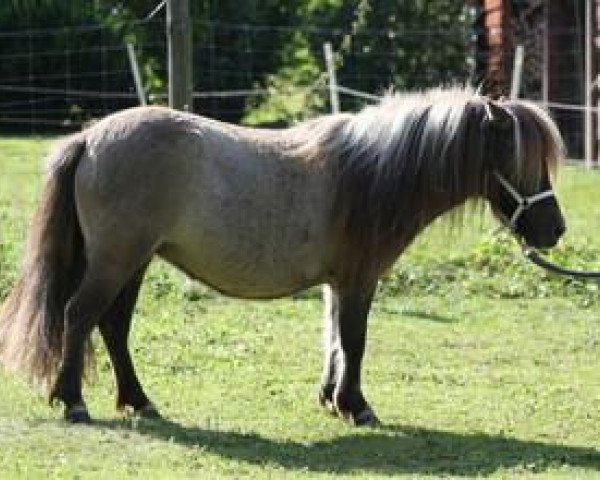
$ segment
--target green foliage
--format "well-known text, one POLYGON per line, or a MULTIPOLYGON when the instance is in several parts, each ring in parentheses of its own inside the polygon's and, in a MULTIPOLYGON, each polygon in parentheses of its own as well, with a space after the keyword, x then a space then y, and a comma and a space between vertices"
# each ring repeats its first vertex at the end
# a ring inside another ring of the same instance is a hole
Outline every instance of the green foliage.
MULTIPOLYGON (((0 237, 0 271, 3 275, 0 275, 0 298, 4 298, 7 296, 16 276, 15 274, 16 266, 16 259, 14 253, 8 244, 8 243, 3 242, 0 237)), ((0 217, 0 224, 6 224, 6 219, 0 217)))
MULTIPOLYGON (((467 49, 470 21, 465 3, 447 0, 433 2, 426 1, 410 2, 373 2, 365 12, 365 17, 358 33, 376 31, 376 34, 360 36, 354 46, 354 54, 345 64, 346 68, 350 68, 360 71, 386 72, 389 76, 390 85, 400 89, 419 89, 444 83, 463 82, 467 79, 468 65, 467 49), (390 52, 390 55, 382 56, 377 52, 390 52)), ((368 91, 380 89, 382 85, 372 84, 368 91)))
POLYGON ((322 110, 325 102, 321 91, 314 88, 315 83, 321 78, 321 71, 316 58, 311 50, 307 40, 300 32, 295 32, 290 42, 284 46, 281 56, 282 67, 275 73, 267 76, 265 80, 267 94, 265 99, 250 100, 246 108, 247 112, 242 121, 250 125, 270 123, 282 121, 289 124, 313 115, 322 110))
MULTIPOLYGON (((473 20, 469 15, 469 9, 462 3, 449 0, 440 0, 424 2, 374 2, 370 0, 356 0, 348 2, 333 0, 307 0, 299 3, 297 24, 301 27, 287 42, 293 47, 301 34, 305 40, 299 43, 310 45, 311 57, 319 60, 314 67, 325 70, 322 58, 323 42, 333 40, 337 60, 338 76, 344 86, 372 93, 381 93, 390 89, 419 89, 441 84, 466 83, 469 70, 469 32, 473 20), (336 38, 321 34, 314 30, 315 26, 323 28, 337 28, 344 34, 336 38)), ((290 120, 297 117, 281 108, 290 102, 287 92, 297 90, 302 71, 307 65, 305 59, 292 55, 283 55, 280 59, 281 66, 278 74, 266 76, 265 84, 275 98, 268 98, 261 104, 249 103, 247 117, 253 119, 252 109, 257 109, 259 118, 290 120)), ((342 97, 342 108, 352 110, 362 106, 362 102, 352 98, 342 97)), ((314 110, 313 106, 324 108, 323 91, 324 82, 320 84, 313 82, 313 87, 321 88, 321 100, 314 105, 309 104, 305 116, 310 115, 314 110)), ((291 98, 292 112, 302 103, 291 98)))
MULTIPOLYGON (((504 233, 492 236, 485 236, 469 250, 463 253, 447 256, 440 252, 440 259, 430 258, 425 262, 421 259, 401 261, 386 276, 382 284, 382 290, 389 295, 418 295, 429 294, 452 295, 457 293, 469 297, 508 299, 526 299, 556 297, 569 298, 580 306, 587 307, 598 304, 599 288, 598 282, 567 277, 549 273, 528 262, 511 236, 504 233)), ((583 270, 599 269, 600 247, 595 247, 585 242, 572 241, 564 243, 547 253, 547 257, 556 263, 583 270)))
POLYGON ((49 28, 73 24, 80 24, 85 23, 94 17, 94 2, 88 1, 36 0, 3 0, 0 4, 0 26, 7 29, 28 28, 49 28))
POLYGON ((136 52, 140 66, 143 85, 148 97, 152 103, 164 103, 157 94, 164 94, 168 82, 164 75, 166 59, 162 57, 164 52, 145 49, 145 44, 156 42, 164 33, 161 25, 158 29, 155 25, 145 25, 139 21, 151 12, 147 11, 149 7, 148 2, 143 0, 124 2, 115 2, 111 0, 96 0, 96 18, 101 25, 107 28, 121 43, 132 42, 137 48, 136 52))

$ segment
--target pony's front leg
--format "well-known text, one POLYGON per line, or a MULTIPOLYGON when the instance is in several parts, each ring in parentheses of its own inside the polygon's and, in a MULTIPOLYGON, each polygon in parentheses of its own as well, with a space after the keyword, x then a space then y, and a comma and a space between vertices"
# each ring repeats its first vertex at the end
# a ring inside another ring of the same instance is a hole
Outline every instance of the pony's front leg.
POLYGON ((340 367, 339 369, 341 351, 340 351, 339 328, 339 295, 328 285, 323 286, 324 313, 323 324, 324 330, 323 338, 324 354, 324 365, 319 394, 319 400, 320 404, 334 414, 336 414, 333 402, 333 396, 339 377, 340 367))
POLYGON ((378 423, 376 415, 363 396, 361 389, 361 368, 366 339, 367 318, 375 288, 375 285, 365 288, 348 290, 331 288, 326 294, 332 295, 326 302, 326 331, 326 342, 329 338, 329 344, 326 343, 326 359, 324 376, 320 396, 325 399, 325 403, 331 404, 337 414, 357 425, 372 425, 378 423))

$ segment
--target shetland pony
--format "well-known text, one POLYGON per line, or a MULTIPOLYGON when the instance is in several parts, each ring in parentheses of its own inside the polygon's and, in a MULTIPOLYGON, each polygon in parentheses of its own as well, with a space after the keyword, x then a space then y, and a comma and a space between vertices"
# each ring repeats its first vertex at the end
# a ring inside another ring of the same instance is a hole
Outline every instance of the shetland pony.
POLYGON ((161 107, 139 107, 111 115, 57 144, 50 156, 46 183, 28 235, 21 274, 0 312, 0 351, 3 364, 49 386, 49 400, 64 403, 66 419, 77 423, 91 420, 82 395, 82 373, 90 355, 89 336, 97 326, 111 358, 117 383, 117 408, 129 407, 142 416, 159 416, 137 378, 127 344, 133 310, 147 265, 156 254, 201 281, 232 297, 265 299, 281 297, 312 285, 325 284, 325 361, 319 396, 321 403, 354 424, 374 424, 378 419, 361 392, 361 363, 365 347, 367 317, 379 277, 433 219, 469 200, 487 201, 499 218, 532 247, 554 246, 564 230, 564 221, 550 185, 550 175, 562 156, 562 143, 556 127, 545 112, 528 101, 493 101, 466 90, 457 88, 389 97, 357 113, 328 115, 282 130, 244 128, 161 107))

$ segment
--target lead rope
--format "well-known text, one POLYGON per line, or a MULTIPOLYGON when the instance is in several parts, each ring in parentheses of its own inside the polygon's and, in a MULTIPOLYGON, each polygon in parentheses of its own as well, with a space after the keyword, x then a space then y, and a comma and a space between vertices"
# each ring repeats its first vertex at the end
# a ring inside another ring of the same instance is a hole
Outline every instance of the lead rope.
POLYGON ((557 274, 578 278, 593 279, 600 279, 600 271, 593 271, 575 270, 558 265, 542 257, 536 249, 523 243, 522 248, 523 253, 528 260, 540 267, 557 274))

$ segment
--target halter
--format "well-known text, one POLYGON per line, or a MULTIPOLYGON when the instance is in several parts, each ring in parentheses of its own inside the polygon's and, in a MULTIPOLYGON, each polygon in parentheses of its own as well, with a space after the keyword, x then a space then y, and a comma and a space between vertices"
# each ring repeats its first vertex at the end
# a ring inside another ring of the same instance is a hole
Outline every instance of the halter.
POLYGON ((517 206, 511 216, 510 219, 501 213, 500 216, 505 226, 510 229, 513 233, 516 232, 516 226, 519 219, 524 213, 535 204, 547 198, 555 198, 554 190, 550 189, 528 196, 523 196, 498 172, 494 170, 493 175, 504 188, 512 197, 516 201, 517 206))
MULTIPOLYGON (((554 190, 550 189, 528 196, 523 196, 497 170, 492 173, 496 179, 517 203, 517 206, 509 219, 499 211, 499 216, 504 226, 508 228, 512 233, 516 235, 516 224, 523 213, 536 203, 545 199, 555 197, 554 190)), ((587 271, 570 269, 556 264, 547 260, 541 256, 535 248, 528 246, 524 240, 520 239, 521 248, 525 257, 535 264, 549 271, 562 275, 567 275, 577 278, 600 279, 600 271, 587 271)), ((515 152, 517 160, 521 158, 522 150, 521 135, 518 118, 509 109, 504 109, 511 117, 515 126, 515 152)), ((489 104, 485 103, 484 105, 488 119, 493 121, 493 114, 489 104)))
MULTIPOLYGON (((499 173, 496 170, 493 175, 517 203, 517 207, 511 216, 510 220, 501 213, 499 215, 504 225, 514 234, 516 234, 516 224, 521 215, 534 204, 544 199, 556 197, 552 189, 547 190, 530 196, 524 197, 499 173)), ((538 266, 556 274, 571 276, 576 278, 593 279, 600 279, 600 271, 594 271, 578 270, 572 269, 558 265, 542 257, 536 249, 527 245, 525 241, 520 238, 519 242, 525 257, 538 266)))
MULTIPOLYGON (((493 171, 493 175, 516 202, 517 206, 510 218, 500 213, 500 217, 503 223, 511 232, 516 233, 516 226, 519 219, 528 209, 536 203, 548 198, 553 198, 555 195, 552 189, 547 190, 528 196, 521 195, 516 188, 497 171, 493 171)), ((522 144, 521 131, 518 117, 509 109, 504 109, 501 105, 497 105, 511 117, 514 124, 515 148, 515 156, 518 162, 522 157, 522 144)), ((491 121, 494 117, 489 103, 485 103, 484 105, 488 119, 491 121)))

